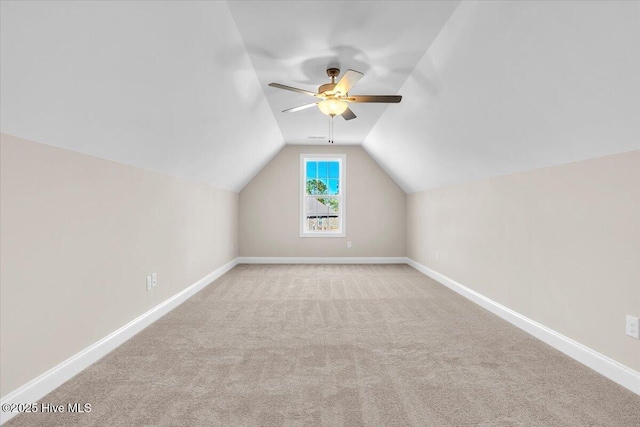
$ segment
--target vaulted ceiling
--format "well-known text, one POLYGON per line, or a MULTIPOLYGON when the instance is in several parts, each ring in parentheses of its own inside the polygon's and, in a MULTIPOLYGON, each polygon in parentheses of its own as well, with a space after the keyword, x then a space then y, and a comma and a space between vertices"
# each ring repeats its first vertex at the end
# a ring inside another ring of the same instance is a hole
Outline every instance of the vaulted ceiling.
POLYGON ((388 109, 364 141, 364 147, 387 171, 405 191, 412 192, 472 181, 622 152, 640 149, 640 2, 557 1, 493 2, 478 1, 462 3, 401 88, 403 109, 388 109))
MULTIPOLYGON (((306 95, 268 87, 268 83, 275 82, 314 91, 321 85, 330 81, 325 70, 330 67, 340 68, 342 73, 350 68, 365 74, 349 94, 396 94, 458 6, 458 1, 394 2, 390 1, 354 2, 330 2, 308 1, 286 2, 242 2, 229 2, 231 11, 259 80, 286 142, 294 144, 318 144, 318 140, 308 137, 327 136, 330 118, 315 108, 284 114, 281 110, 316 101, 306 95)), ((374 104, 352 104, 351 108, 358 118, 347 122, 340 117, 334 119, 335 142, 342 144, 361 144, 387 108, 396 109, 401 105, 374 104)))
POLYGON ((310 144, 327 135, 329 119, 314 108, 287 115, 280 110, 310 102, 304 95, 267 87, 273 81, 312 90, 328 80, 324 71, 329 66, 365 72, 352 94, 403 94, 403 102, 395 105, 356 104, 352 107, 358 118, 348 122, 335 118, 335 144, 361 144, 407 193, 640 148, 640 3, 621 1, 532 2, 382 1, 360 2, 281 1, 181 2, 161 1, 125 2, 1 1, 0 72, 1 97, 0 126, 2 132, 238 192, 285 144, 310 144))
POLYGON ((179 177, 207 183, 221 188, 238 191, 283 147, 284 141, 254 70, 227 4, 223 2, 138 1, 86 2, 48 1, 6 2, 1 2, 0 79, 2 91, 0 119, 2 132, 179 177))

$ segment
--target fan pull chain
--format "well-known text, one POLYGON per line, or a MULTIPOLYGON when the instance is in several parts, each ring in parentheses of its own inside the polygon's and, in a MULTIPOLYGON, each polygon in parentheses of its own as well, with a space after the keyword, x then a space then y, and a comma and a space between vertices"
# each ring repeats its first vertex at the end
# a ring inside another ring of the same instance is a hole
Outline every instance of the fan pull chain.
POLYGON ((333 120, 334 116, 330 116, 330 121, 329 138, 329 143, 333 144, 333 120))

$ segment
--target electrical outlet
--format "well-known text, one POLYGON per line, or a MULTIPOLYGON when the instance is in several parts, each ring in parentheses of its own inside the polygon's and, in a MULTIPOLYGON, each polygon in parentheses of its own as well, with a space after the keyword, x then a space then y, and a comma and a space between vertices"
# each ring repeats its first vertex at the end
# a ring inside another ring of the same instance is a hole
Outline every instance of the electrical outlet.
POLYGON ((151 290, 152 286, 152 278, 151 276, 147 276, 146 279, 146 290, 149 291, 151 290))
POLYGON ((439 260, 440 251, 436 251, 436 260, 439 260))
POLYGON ((351 248, 352 247, 352 243, 351 241, 347 241, 347 248, 351 248))
POLYGON ((640 318, 628 315, 626 317, 626 333, 627 335, 637 339, 640 339, 640 330, 639 319, 640 318))
POLYGON ((156 287, 157 283, 157 274, 155 273, 153 273, 151 277, 152 277, 152 287, 156 287))

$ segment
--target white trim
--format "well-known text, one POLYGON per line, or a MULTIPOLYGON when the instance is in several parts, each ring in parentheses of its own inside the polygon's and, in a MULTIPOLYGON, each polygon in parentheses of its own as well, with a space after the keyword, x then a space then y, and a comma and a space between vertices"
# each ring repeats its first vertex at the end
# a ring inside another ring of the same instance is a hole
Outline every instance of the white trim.
POLYGON ((346 154, 333 154, 329 153, 319 154, 300 153, 300 200, 299 237, 304 238, 310 237, 314 238, 335 237, 346 237, 346 154), (308 231, 305 229, 306 189, 306 165, 307 161, 321 161, 323 160, 337 160, 339 163, 339 172, 340 188, 339 195, 330 197, 339 199, 339 231, 319 231, 321 232, 308 231))
POLYGON ((461 284, 409 258, 407 263, 417 270, 437 281, 459 294, 493 313, 544 342, 613 381, 639 395, 640 395, 640 373, 588 347, 512 310, 461 284))
POLYGON ((409 260, 405 257, 238 257, 238 264, 407 264, 409 260))
MULTIPOLYGON (((238 258, 235 259, 217 269, 180 292, 171 297, 112 333, 15 390, 11 392, 1 399, 0 404, 25 403, 35 403, 55 389, 116 348, 145 328, 169 312, 238 264, 238 258)), ((0 426, 19 413, 16 412, 0 412, 0 426)))

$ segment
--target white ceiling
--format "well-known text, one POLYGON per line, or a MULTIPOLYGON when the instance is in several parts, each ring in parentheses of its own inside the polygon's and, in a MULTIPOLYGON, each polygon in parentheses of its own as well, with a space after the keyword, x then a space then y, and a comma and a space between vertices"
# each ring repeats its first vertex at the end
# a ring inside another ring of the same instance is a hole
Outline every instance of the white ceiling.
MULTIPOLYGON (((269 87, 268 83, 275 82, 316 92, 321 84, 331 82, 325 71, 330 67, 341 68, 341 74, 350 68, 365 74, 349 94, 395 95, 438 34, 458 5, 458 1, 418 1, 406 2, 378 1, 330 2, 308 1, 241 1, 228 4, 258 77, 286 142, 290 144, 318 144, 308 136, 328 136, 329 117, 321 113, 317 107, 293 113, 281 113, 285 109, 314 102, 314 98, 302 94, 269 87)), ((336 116, 334 123, 334 139, 336 144, 360 144, 387 108, 396 109, 399 105, 373 104, 359 104, 350 106, 358 118, 347 122, 336 116)))
POLYGON ((431 1, 355 2, 183 2, 161 1, 127 2, 1 1, 0 80, 1 91, 0 127, 2 132, 238 192, 285 143, 310 143, 309 136, 327 136, 328 118, 314 108, 287 115, 280 110, 314 101, 303 95, 267 87, 272 81, 313 90, 326 81, 326 67, 352 68, 366 73, 352 94, 402 94, 403 102, 391 106, 359 104, 352 107, 358 118, 348 122, 336 117, 335 143, 361 144, 407 192, 417 191, 640 148, 640 2, 435 2, 431 1))

